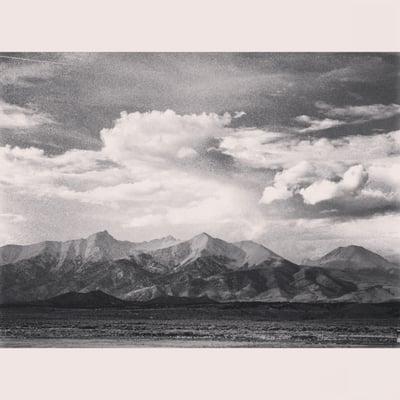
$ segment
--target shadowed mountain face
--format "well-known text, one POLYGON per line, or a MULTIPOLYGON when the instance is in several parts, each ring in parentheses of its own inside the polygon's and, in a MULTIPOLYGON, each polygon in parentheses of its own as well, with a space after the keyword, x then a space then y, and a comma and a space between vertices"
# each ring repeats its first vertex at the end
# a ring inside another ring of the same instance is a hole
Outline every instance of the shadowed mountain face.
POLYGON ((34 305, 42 306, 63 307, 74 307, 78 308, 83 307, 90 307, 95 306, 99 307, 122 306, 126 304, 124 301, 109 295, 108 295, 101 291, 94 291, 86 293, 70 292, 63 294, 44 300, 31 304, 34 305))
POLYGON ((358 246, 338 248, 324 256, 305 265, 296 265, 257 243, 250 241, 230 243, 203 233, 187 241, 178 241, 171 236, 147 242, 137 243, 116 240, 106 230, 83 239, 61 242, 47 242, 26 246, 9 245, 0 248, 0 303, 35 301, 51 298, 70 292, 75 293, 62 301, 79 298, 79 292, 101 292, 119 299, 134 301, 151 301, 158 298, 180 298, 209 299, 217 301, 314 302, 338 301, 377 302, 400 299, 400 269, 380 256, 358 246))
POLYGON ((389 300, 400 297, 400 268, 379 255, 359 246, 350 246, 337 248, 322 257, 318 259, 307 262, 308 265, 319 266, 327 270, 338 279, 345 279, 356 284, 358 289, 355 293, 348 293, 343 295, 339 300, 348 301, 373 302, 389 300))

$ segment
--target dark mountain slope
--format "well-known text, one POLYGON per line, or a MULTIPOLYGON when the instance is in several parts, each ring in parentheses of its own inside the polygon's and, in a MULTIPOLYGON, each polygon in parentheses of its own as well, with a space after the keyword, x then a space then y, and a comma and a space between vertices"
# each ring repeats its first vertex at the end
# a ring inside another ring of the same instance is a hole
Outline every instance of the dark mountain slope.
POLYGON ((126 302, 115 297, 98 290, 85 293, 70 292, 53 297, 36 303, 35 305, 56 307, 77 308, 83 308, 119 306, 124 306, 128 304, 126 302))
POLYGON ((311 302, 351 301, 376 303, 400 298, 400 268, 374 253, 359 246, 351 246, 338 248, 308 265, 296 265, 261 245, 251 241, 240 242, 232 244, 203 233, 187 241, 176 243, 174 238, 168 237, 140 244, 117 240, 104 231, 79 240, 66 242, 45 242, 28 246, 4 246, 0 250, 0 303, 25 302, 47 299, 69 292, 93 292, 100 291, 124 300, 145 302, 160 298, 209 298, 216 301, 311 302))

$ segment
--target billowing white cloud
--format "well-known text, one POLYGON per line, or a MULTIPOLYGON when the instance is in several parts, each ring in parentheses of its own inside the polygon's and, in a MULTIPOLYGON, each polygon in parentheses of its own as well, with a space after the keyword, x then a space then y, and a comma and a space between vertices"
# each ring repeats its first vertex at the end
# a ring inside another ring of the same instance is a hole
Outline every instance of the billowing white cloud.
POLYGON ((335 177, 334 172, 323 167, 319 168, 315 165, 307 161, 302 161, 295 166, 277 173, 274 178, 274 182, 273 186, 266 187, 260 200, 260 203, 269 204, 276 200, 287 200, 297 193, 302 196, 306 204, 314 205, 322 201, 349 195, 354 196, 363 188, 368 178, 368 174, 362 165, 357 165, 350 167, 339 181, 331 180, 321 177, 335 177))
POLYGON ((275 184, 274 186, 266 187, 263 192, 262 196, 259 202, 263 204, 269 204, 276 200, 286 200, 293 196, 293 192, 286 187, 287 186, 283 186, 277 185, 275 184))
MULTIPOLYGON (((260 166, 283 169, 276 173, 270 185, 265 188, 260 200, 261 204, 270 204, 276 200, 288 200, 296 194, 301 196, 307 205, 316 205, 325 200, 336 199, 334 207, 340 212, 350 213, 355 212, 362 213, 363 209, 372 211, 374 208, 382 210, 400 206, 400 176, 399 172, 400 158, 400 131, 372 136, 350 136, 338 139, 313 139, 303 140, 284 137, 280 140, 257 145, 252 147, 256 154, 252 161, 257 160, 260 166), (355 201, 359 203, 356 211, 355 201)), ((252 153, 250 147, 238 153, 238 157, 252 153)), ((245 142, 248 147, 250 142, 245 142)))
POLYGON ((103 151, 113 161, 138 168, 142 165, 150 165, 164 166, 176 158, 188 155, 188 149, 190 149, 190 155, 194 155, 193 151, 207 139, 211 137, 222 137, 231 131, 225 127, 231 123, 231 116, 227 113, 221 116, 216 114, 205 114, 179 115, 170 109, 164 112, 154 111, 144 113, 136 112, 128 114, 124 111, 116 122, 113 128, 101 130, 101 137, 104 144, 103 151))
POLYGON ((313 182, 323 172, 322 170, 318 171, 313 164, 307 161, 302 161, 292 167, 277 173, 274 178, 273 186, 266 187, 260 200, 260 203, 269 204, 276 200, 286 200, 292 197, 295 192, 304 184, 313 182))
POLYGON ((22 107, 13 104, 9 104, 0 99, 0 128, 20 129, 24 129, 29 128, 40 125, 53 122, 50 117, 42 113, 37 112, 30 108, 22 107))
POLYGON ((124 210, 124 226, 141 227, 158 225, 165 226, 192 226, 195 231, 201 226, 205 229, 213 227, 222 231, 228 226, 230 235, 247 230, 252 236, 263 223, 258 210, 251 207, 251 195, 227 179, 205 173, 190 167, 190 163, 183 168, 182 161, 199 156, 195 149, 204 146, 210 139, 223 137, 233 132, 229 126, 231 115, 206 114, 181 116, 171 111, 161 112, 122 114, 113 127, 102 131, 103 148, 99 151, 72 150, 58 156, 47 156, 42 149, 4 146, 0 150, 0 183, 6 188, 41 198, 56 198, 79 203, 97 205, 114 209, 124 210))
POLYGON ((339 182, 335 182, 328 180, 317 181, 305 188, 299 190, 299 192, 302 196, 306 204, 314 205, 322 201, 344 196, 348 195, 353 196, 357 194, 360 189, 364 186, 368 178, 368 174, 367 173, 362 165, 355 165, 348 169, 344 174, 342 178, 339 182))
POLYGON ((102 153, 131 172, 131 179, 141 182, 146 179, 156 185, 157 190, 150 195, 132 196, 131 204, 141 199, 141 210, 131 209, 132 218, 126 223, 130 226, 142 226, 146 224, 191 225, 210 223, 212 220, 215 225, 231 220, 244 221, 240 203, 232 202, 232 198, 243 197, 241 191, 228 181, 181 166, 180 161, 198 156, 197 149, 202 147, 209 139, 225 137, 233 131, 229 126, 231 119, 230 115, 205 114, 179 115, 170 110, 163 112, 154 111, 147 113, 122 113, 113 128, 100 132, 104 144, 102 153), (142 210, 149 210, 147 216, 142 210))
POLYGON ((100 181, 105 182, 112 180, 113 182, 118 181, 118 177, 126 177, 117 168, 103 169, 99 163, 105 161, 104 155, 100 152, 80 150, 69 151, 57 156, 47 156, 43 150, 33 147, 28 148, 12 147, 8 145, 0 147, 0 186, 9 187, 13 187, 17 190, 41 196, 47 194, 56 194, 59 188, 67 185, 71 187, 77 186, 84 186, 89 183, 98 185, 100 181))
MULTIPOLYGON (((46 156, 42 150, 35 148, 20 148, 7 146, 0 148, 1 182, 17 187, 22 191, 34 193, 38 196, 57 196, 65 199, 97 204, 108 204, 116 208, 122 201, 133 204, 156 203, 161 207, 174 207, 190 203, 190 199, 206 199, 217 192, 216 187, 235 187, 234 183, 181 166, 179 160, 199 155, 193 147, 202 145, 211 138, 219 138, 221 142, 218 150, 230 155, 240 162, 255 167, 277 168, 281 171, 276 173, 272 184, 266 187, 259 203, 269 204, 276 200, 285 200, 297 193, 303 196, 306 203, 315 205, 325 199, 336 197, 345 190, 350 175, 345 171, 355 164, 365 165, 371 176, 369 189, 389 194, 396 179, 396 163, 389 164, 395 154, 400 154, 400 131, 374 136, 353 136, 337 139, 300 139, 288 135, 260 130, 233 129, 228 126, 232 118, 228 115, 205 114, 181 116, 171 111, 161 112, 123 114, 112 129, 102 130, 103 148, 99 151, 72 150, 57 156, 46 156), (336 182, 343 176, 341 183, 336 182), (193 141, 193 131, 196 135, 193 141)), ((221 200, 222 205, 226 199, 220 191, 221 200)))
MULTIPOLYGON (((278 168, 273 181, 263 191, 259 203, 270 204, 276 200, 287 200, 297 193, 310 205, 352 193, 352 188, 346 191, 349 174, 345 171, 356 164, 364 165, 370 177, 364 196, 377 199, 377 192, 388 198, 398 189, 394 189, 398 165, 393 157, 400 152, 400 132, 371 136, 350 136, 342 139, 301 139, 282 134, 258 130, 234 130, 228 126, 231 117, 204 114, 183 116, 168 112, 136 113, 132 118, 127 115, 116 121, 115 127, 102 132, 104 145, 101 151, 72 150, 57 156, 46 156, 42 150, 35 148, 20 148, 7 146, 0 148, 0 183, 10 185, 25 193, 31 193, 40 197, 54 197, 91 204, 107 205, 114 208, 131 205, 133 210, 149 204, 151 214, 161 209, 164 216, 172 209, 187 206, 192 200, 201 201, 218 195, 221 215, 225 213, 228 189, 235 187, 237 183, 181 166, 180 160, 197 156, 197 151, 187 145, 199 146, 211 138, 221 138, 219 150, 231 155, 240 162, 255 167, 278 168), (197 131, 196 140, 190 140, 191 128, 197 131), (163 125, 163 133, 157 130, 158 125, 163 125), (163 143, 160 149, 153 141, 163 143)), ((236 186, 236 190, 239 194, 241 189, 236 186)), ((136 218, 132 211, 132 219, 136 218)))

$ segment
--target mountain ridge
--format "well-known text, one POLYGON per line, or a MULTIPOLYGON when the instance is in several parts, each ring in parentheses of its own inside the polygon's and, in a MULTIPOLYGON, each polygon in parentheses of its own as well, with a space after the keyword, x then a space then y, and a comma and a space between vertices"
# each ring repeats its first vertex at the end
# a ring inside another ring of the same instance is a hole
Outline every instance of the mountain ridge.
POLYGON ((45 241, 27 245, 21 245, 11 244, 0 247, 0 266, 31 258, 45 252, 51 255, 58 253, 59 259, 58 266, 62 265, 65 260, 71 258, 80 258, 81 263, 87 261, 97 261, 103 259, 117 259, 128 258, 132 255, 155 248, 161 248, 179 241, 171 236, 142 242, 121 241, 116 239, 106 230, 90 234, 85 238, 62 241, 45 241))
POLYGON ((400 269, 379 255, 359 246, 354 245, 336 248, 311 264, 301 265, 293 263, 254 241, 227 242, 204 232, 188 240, 180 241, 171 236, 144 242, 118 241, 106 231, 101 231, 84 238, 64 242, 48 241, 26 246, 8 245, 0 248, 0 303, 19 301, 36 301, 60 295, 66 292, 80 292, 101 291, 122 300, 137 301, 148 301, 165 296, 187 298, 209 298, 214 301, 272 301, 299 302, 339 301, 378 302, 400 299, 400 269))

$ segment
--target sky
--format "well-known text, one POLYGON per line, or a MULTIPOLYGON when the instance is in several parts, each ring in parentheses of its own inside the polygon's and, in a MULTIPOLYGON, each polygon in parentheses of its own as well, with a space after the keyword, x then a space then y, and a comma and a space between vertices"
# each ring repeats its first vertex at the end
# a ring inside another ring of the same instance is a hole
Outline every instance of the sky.
POLYGON ((169 235, 185 240, 203 231, 229 241, 252 239, 295 262, 322 255, 336 247, 354 244, 364 246, 393 260, 400 260, 400 149, 399 54, 375 53, 38 53, 0 53, 0 245, 12 243, 25 244, 48 240, 65 240, 83 237, 105 229, 118 239, 141 241, 169 235))

